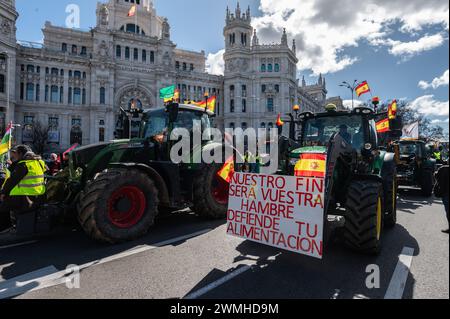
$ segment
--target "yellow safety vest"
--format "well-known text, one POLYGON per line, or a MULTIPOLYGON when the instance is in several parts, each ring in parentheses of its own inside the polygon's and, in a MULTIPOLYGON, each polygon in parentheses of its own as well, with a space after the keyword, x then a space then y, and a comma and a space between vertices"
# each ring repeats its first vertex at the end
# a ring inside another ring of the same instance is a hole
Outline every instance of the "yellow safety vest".
POLYGON ((25 160, 18 163, 24 163, 28 169, 28 173, 10 193, 10 196, 37 196, 44 195, 46 191, 45 184, 45 163, 41 160, 25 160))

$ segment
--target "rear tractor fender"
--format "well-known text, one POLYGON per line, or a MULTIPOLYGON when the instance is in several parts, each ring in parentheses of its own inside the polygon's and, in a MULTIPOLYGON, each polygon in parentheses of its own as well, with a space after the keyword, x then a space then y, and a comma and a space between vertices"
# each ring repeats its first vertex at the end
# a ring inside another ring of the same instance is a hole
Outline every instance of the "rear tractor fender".
POLYGON ((108 165, 108 169, 109 168, 136 169, 148 175, 153 181, 158 190, 160 204, 165 205, 170 205, 170 198, 168 189, 165 181, 161 175, 154 169, 148 165, 136 163, 112 163, 108 165))

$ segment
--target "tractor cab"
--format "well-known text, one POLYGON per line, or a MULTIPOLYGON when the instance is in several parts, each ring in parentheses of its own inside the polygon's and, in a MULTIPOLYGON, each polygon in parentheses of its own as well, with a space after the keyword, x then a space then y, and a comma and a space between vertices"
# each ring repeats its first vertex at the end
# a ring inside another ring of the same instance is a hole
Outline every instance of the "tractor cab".
POLYGON ((215 116, 211 111, 206 111, 202 108, 191 105, 183 104, 171 104, 166 107, 152 110, 145 112, 141 123, 140 134, 140 138, 146 139, 161 135, 169 136, 168 135, 170 131, 179 128, 184 128, 191 132, 193 131, 195 121, 200 122, 202 131, 211 128, 211 117, 215 116))

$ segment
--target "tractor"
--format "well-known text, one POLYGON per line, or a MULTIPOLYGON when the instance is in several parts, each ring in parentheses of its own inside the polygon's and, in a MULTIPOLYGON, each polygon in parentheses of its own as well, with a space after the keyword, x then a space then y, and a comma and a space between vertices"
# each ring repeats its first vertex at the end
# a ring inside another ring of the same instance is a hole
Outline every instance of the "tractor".
POLYGON ((188 162, 173 163, 169 154, 176 141, 170 139, 171 132, 178 128, 185 128, 193 135, 194 121, 201 124, 202 132, 210 128, 214 113, 198 106, 173 103, 165 107, 144 112, 138 138, 125 139, 78 148, 70 153, 65 169, 54 177, 49 177, 47 184, 47 201, 35 211, 15 216, 16 220, 16 237, 31 236, 49 232, 62 221, 77 220, 87 235, 95 240, 106 243, 117 243, 134 240, 145 235, 154 224, 157 216, 164 211, 190 208, 201 217, 216 219, 225 218, 227 209, 229 184, 217 174, 224 164, 206 164, 201 161, 191 160, 205 151, 211 153, 221 151, 225 154, 226 144, 210 141, 203 141, 201 145, 191 146, 188 162))
POLYGON ((416 140, 401 140, 393 143, 392 147, 398 155, 397 157, 398 165, 398 180, 400 186, 408 186, 419 187, 424 196, 429 197, 433 195, 434 179, 434 174, 436 170, 437 164, 436 160, 432 158, 430 149, 424 141, 416 140))
POLYGON ((284 142, 280 144, 281 162, 281 173, 287 175, 295 175, 295 165, 307 154, 327 155, 325 207, 326 225, 325 229, 330 232, 332 221, 339 221, 335 230, 350 248, 364 254, 377 254, 381 252, 383 232, 384 227, 395 227, 397 217, 397 194, 398 188, 395 155, 382 149, 378 143, 375 119, 379 116, 371 108, 359 107, 351 111, 338 111, 331 105, 326 112, 315 114, 309 112, 298 114, 289 114, 291 119, 286 121, 290 124, 289 140, 284 137, 284 142))

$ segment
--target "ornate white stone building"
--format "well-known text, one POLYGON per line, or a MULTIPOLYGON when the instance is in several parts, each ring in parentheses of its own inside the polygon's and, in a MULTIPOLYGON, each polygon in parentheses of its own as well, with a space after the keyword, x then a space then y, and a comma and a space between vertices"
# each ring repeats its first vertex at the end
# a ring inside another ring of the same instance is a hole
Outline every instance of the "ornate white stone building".
MULTIPOLYGON (((42 45, 16 41, 16 22, 18 14, 15 8, 15 0, 1 0, 0 5, 0 131, 10 120, 22 126, 16 132, 17 143, 26 143, 32 140, 32 127, 38 123, 49 128, 49 148, 63 150, 77 142, 83 145, 110 140, 122 129, 119 119, 122 109, 129 109, 132 104, 144 109, 161 107, 163 102, 159 98, 159 89, 175 84, 180 88, 183 100, 201 100, 207 91, 218 96, 218 115, 215 122, 218 127, 257 127, 273 125, 279 112, 288 112, 294 104, 300 104, 303 110, 316 110, 326 102, 326 81, 321 77, 316 85, 307 86, 305 82, 299 85, 297 78, 295 43, 289 48, 286 33, 281 34, 281 44, 261 45, 251 25, 250 9, 243 13, 238 5, 234 14, 227 10, 224 32, 226 48, 224 77, 206 73, 206 59, 204 51, 196 52, 179 49, 171 40, 170 26, 166 18, 158 16, 151 0, 110 0, 105 4, 97 3, 97 22, 95 27, 88 31, 59 27, 46 22, 43 29, 44 39, 42 45), (132 4, 137 4, 137 14, 133 17, 127 17, 132 4)), ((133 134, 137 134, 138 122, 133 127, 133 134)))

